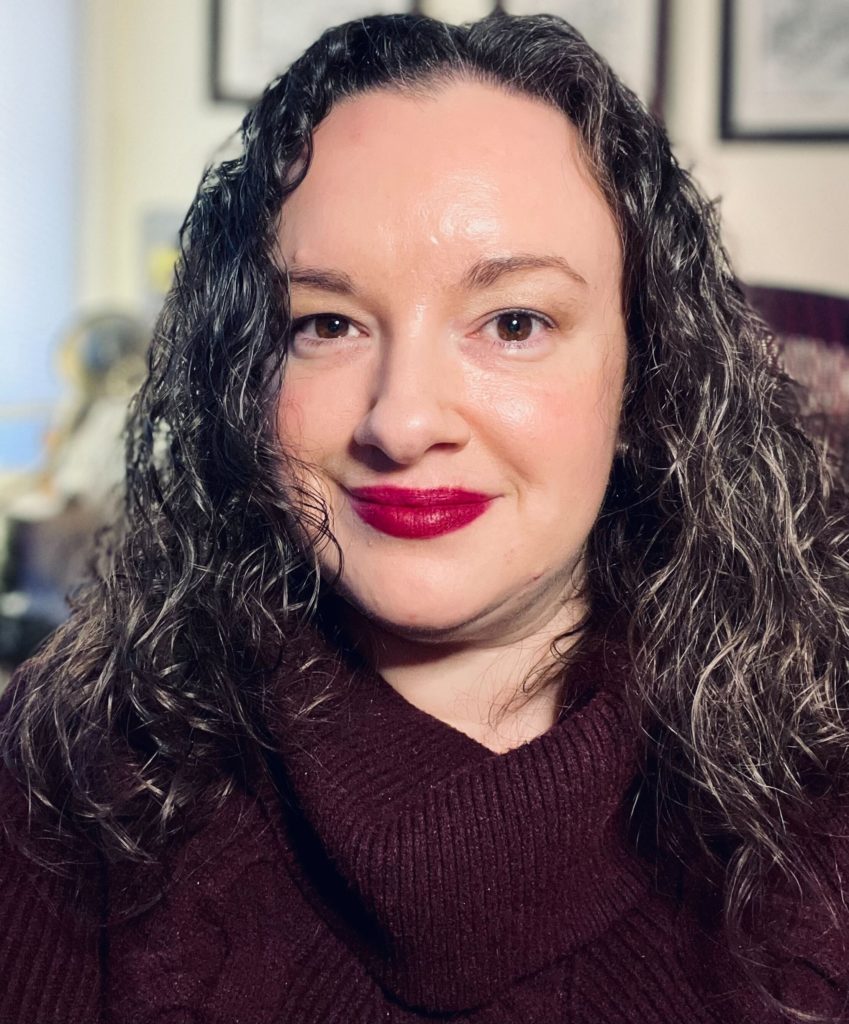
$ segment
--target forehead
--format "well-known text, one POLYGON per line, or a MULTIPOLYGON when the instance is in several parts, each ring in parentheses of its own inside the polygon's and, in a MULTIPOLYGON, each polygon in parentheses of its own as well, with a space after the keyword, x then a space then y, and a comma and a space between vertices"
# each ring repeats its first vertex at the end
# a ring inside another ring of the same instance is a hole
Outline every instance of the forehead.
POLYGON ((478 83, 462 82, 445 85, 431 95, 413 97, 389 89, 362 94, 336 105, 314 133, 314 156, 304 181, 286 201, 281 216, 279 239, 285 261, 367 272, 372 268, 391 278, 402 272, 430 276, 455 269, 484 253, 496 255, 517 251, 561 254, 591 283, 618 274, 620 257, 615 221, 581 154, 576 130, 560 111, 540 100, 478 83))

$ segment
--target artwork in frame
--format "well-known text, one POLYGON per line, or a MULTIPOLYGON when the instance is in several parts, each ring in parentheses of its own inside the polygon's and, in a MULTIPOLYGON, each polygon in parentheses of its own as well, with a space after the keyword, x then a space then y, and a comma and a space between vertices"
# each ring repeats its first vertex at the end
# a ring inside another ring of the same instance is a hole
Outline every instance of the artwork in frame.
POLYGON ((849 2, 845 0, 723 0, 722 23, 722 72, 720 106, 720 134, 723 139, 791 141, 849 140, 849 2))
POLYGON ((553 14, 563 18, 580 31, 591 45, 603 55, 626 84, 636 92, 646 106, 662 117, 665 82, 668 14, 668 0, 500 0, 499 8, 509 14, 553 14))
POLYGON ((415 9, 414 0, 322 0, 321 4, 300 0, 211 0, 211 92, 215 100, 249 104, 258 98, 267 84, 280 73, 314 41, 323 30, 334 25, 373 14, 405 13, 415 9))
POLYGON ((662 113, 668 0, 478 0, 327 0, 309 5, 295 0, 212 0, 212 94, 215 99, 245 103, 255 100, 269 81, 288 66, 326 27, 370 14, 418 12, 453 21, 474 20, 493 12, 512 14, 554 13, 572 23, 610 62, 616 71, 653 111, 662 113))

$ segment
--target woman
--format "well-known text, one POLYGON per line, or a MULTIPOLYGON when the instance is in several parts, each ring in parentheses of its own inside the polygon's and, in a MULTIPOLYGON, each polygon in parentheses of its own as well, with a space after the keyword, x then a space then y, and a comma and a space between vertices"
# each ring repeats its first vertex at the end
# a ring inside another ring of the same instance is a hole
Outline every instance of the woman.
POLYGON ((17 1021, 482 1022, 717 1022, 848 1019, 847 549, 845 503, 818 448, 799 426, 794 388, 775 365, 765 329, 745 304, 717 236, 713 211, 672 157, 663 131, 576 32, 557 18, 495 16, 461 28, 414 16, 374 17, 329 30, 268 90, 243 125, 244 153, 208 172, 184 224, 182 261, 153 342, 149 376, 135 403, 129 429, 127 522, 68 623, 17 677, 5 702, 4 979, 0 1018, 17 1021))

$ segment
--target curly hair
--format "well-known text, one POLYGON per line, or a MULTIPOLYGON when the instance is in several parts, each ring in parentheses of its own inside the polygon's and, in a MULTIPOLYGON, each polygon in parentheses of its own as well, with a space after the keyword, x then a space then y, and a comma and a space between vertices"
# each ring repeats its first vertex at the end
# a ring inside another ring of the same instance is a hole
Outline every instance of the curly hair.
MULTIPOLYGON (((374 16, 329 29, 269 87, 243 120, 241 154, 207 169, 181 230, 181 259, 152 340, 147 378, 133 402, 127 428, 126 515, 103 543, 99 567, 72 600, 72 617, 21 671, 28 684, 12 707, 2 734, 4 760, 28 790, 33 818, 52 839, 50 858, 33 845, 30 855, 78 880, 83 863, 155 860, 178 834, 196 828, 236 787, 247 786, 274 746, 265 721, 271 681, 298 632, 332 599, 333 581, 321 581, 315 549, 299 541, 298 524, 309 522, 312 535, 333 544, 327 509, 316 495, 281 486, 285 446, 272 424, 291 329, 286 278, 272 251, 286 198, 308 173, 314 129, 338 101, 375 88, 431 94, 450 81, 478 81, 541 99, 559 109, 577 129, 585 157, 615 216, 622 239, 629 363, 621 426, 624 441, 586 551, 587 616, 571 640, 571 659, 622 637, 635 678, 627 699, 647 741, 645 770, 633 794, 634 841, 658 861, 698 859, 705 877, 716 874, 725 936, 746 971, 759 935, 749 919, 774 872, 809 895, 823 886, 801 850, 805 833, 822 828, 823 808, 848 789, 847 660, 849 629, 846 499, 835 472, 801 422, 797 390, 776 359, 768 330, 746 303, 718 236, 716 211, 672 155, 664 129, 574 29, 557 17, 496 15, 459 27, 416 15, 374 16)), ((291 717, 315 713, 333 684, 308 707, 290 706, 291 717)))

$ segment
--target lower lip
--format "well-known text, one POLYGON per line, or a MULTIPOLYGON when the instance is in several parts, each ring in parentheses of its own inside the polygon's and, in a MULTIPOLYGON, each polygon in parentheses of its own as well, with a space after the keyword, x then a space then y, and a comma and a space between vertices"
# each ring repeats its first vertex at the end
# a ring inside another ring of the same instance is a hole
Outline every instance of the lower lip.
POLYGON ((371 527, 386 534, 397 537, 418 539, 435 537, 460 529, 481 516, 491 504, 491 500, 466 504, 434 506, 397 506, 374 503, 351 497, 352 506, 359 517, 371 527))

